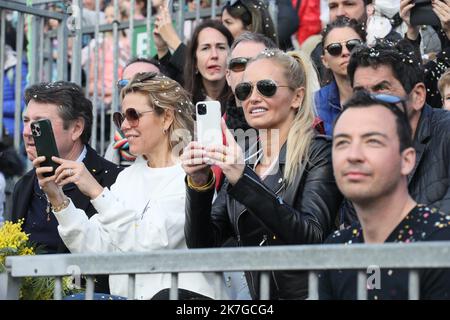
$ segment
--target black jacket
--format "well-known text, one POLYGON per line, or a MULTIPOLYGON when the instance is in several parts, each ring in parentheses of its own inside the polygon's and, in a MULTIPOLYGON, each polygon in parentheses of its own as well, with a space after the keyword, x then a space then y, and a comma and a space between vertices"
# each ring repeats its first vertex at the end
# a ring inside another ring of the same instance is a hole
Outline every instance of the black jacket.
MULTIPOLYGON (((118 173, 122 170, 117 165, 110 162, 98 155, 96 151, 89 146, 87 146, 87 152, 83 162, 87 168, 101 185, 105 187, 110 187, 116 180, 118 173)), ((15 185, 13 193, 13 208, 11 220, 14 222, 22 218, 26 219, 35 181, 37 179, 35 169, 33 169, 24 175, 15 185)), ((89 198, 83 194, 81 192, 76 186, 72 184, 63 189, 65 194, 69 197, 77 208, 84 210, 89 218, 97 212, 92 205, 89 198)), ((69 252, 61 240, 61 245, 58 251, 59 253, 69 252)))
MULTIPOLYGON (((13 193, 13 206, 11 220, 14 222, 22 218, 27 219, 28 210, 34 189, 36 178, 35 168, 24 175, 15 185, 13 193)), ((110 187, 116 180, 117 176, 121 170, 118 166, 106 160, 97 154, 97 152, 87 145, 87 152, 83 161, 86 167, 103 187, 110 187)), ((73 183, 63 188, 64 193, 69 197, 77 208, 82 209, 90 217, 96 213, 95 209, 92 205, 89 198, 83 194, 73 183)), ((99 285, 95 285, 98 292, 107 293, 107 279, 105 276, 105 281, 100 281, 99 285)), ((70 252, 59 237, 58 253, 67 253, 70 252)))
POLYGON ((177 49, 173 53, 168 52, 165 56, 159 59, 157 54, 153 57, 160 62, 168 76, 172 79, 176 81, 183 86, 184 84, 184 67, 185 63, 187 46, 182 42, 177 49))
POLYGON ((408 177, 409 184, 408 188, 411 195, 418 203, 426 204, 432 207, 436 207, 445 213, 450 213, 450 112, 440 109, 434 109, 428 105, 424 105, 413 142, 413 146, 416 150, 416 164, 412 172, 408 177))
MULTIPOLYGON (((219 247, 232 235, 241 246, 257 246, 322 243, 333 230, 335 219, 342 197, 335 183, 331 162, 331 149, 329 141, 323 136, 317 136, 313 141, 310 148, 310 160, 302 174, 286 189, 282 173, 286 159, 286 145, 280 151, 278 172, 267 177, 263 183, 253 170, 247 166, 238 182, 233 187, 226 181, 215 201, 211 206, 214 190, 199 193, 187 187, 185 235, 188 247, 192 248, 209 247, 219 247)), ((301 299, 307 297, 307 272, 272 272, 271 283, 271 299, 301 299)), ((253 298, 259 299, 259 275, 253 272, 246 273, 248 285, 253 298)))

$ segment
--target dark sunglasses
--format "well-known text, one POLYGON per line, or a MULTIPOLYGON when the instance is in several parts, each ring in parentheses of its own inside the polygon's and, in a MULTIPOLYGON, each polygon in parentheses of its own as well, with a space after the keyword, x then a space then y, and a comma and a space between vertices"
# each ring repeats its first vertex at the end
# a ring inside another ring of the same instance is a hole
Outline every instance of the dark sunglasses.
MULTIPOLYGON (((325 48, 328 53, 333 56, 337 56, 341 55, 343 48, 342 43, 332 43, 325 47, 325 48)), ((345 42, 344 42, 347 49, 350 52, 357 47, 361 46, 364 43, 359 39, 352 39, 345 42)))
POLYGON ((229 61, 228 68, 229 69, 234 72, 241 72, 245 70, 247 64, 250 59, 251 58, 243 57, 237 57, 239 58, 234 58, 229 61))
MULTIPOLYGON (((288 87, 290 86, 277 85, 274 80, 267 79, 259 80, 256 84, 257 91, 262 95, 266 97, 272 97, 276 92, 278 87, 288 87)), ((249 82, 240 82, 235 88, 235 96, 241 101, 245 101, 251 94, 253 90, 254 85, 249 82)))
POLYGON ((132 127, 137 127, 139 124, 139 120, 143 115, 143 114, 152 112, 155 110, 151 110, 139 112, 136 109, 132 108, 128 108, 125 112, 125 113, 118 112, 114 112, 113 115, 113 121, 116 126, 120 129, 123 122, 126 118, 131 128, 132 127))

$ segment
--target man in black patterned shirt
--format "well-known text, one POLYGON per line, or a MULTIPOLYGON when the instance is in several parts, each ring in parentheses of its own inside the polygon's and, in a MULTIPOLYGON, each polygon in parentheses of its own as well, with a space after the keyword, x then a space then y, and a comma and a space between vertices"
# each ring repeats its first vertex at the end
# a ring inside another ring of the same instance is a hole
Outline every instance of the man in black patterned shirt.
MULTIPOLYGON (((326 242, 330 244, 345 243, 349 244, 358 243, 380 244, 390 242, 442 241, 450 240, 450 216, 442 213, 435 209, 415 202, 409 194, 407 176, 413 170, 415 163, 415 151, 412 147, 411 128, 407 118, 405 104, 400 98, 384 94, 372 95, 364 91, 359 91, 346 104, 343 111, 336 121, 333 133, 333 168, 339 190, 353 203, 359 222, 342 231, 336 231, 326 242)), ((319 299, 356 299, 357 291, 357 270, 333 270, 321 272, 319 280, 319 299)), ((381 270, 380 276, 380 281, 376 287, 368 290, 368 299, 408 299, 408 270, 381 270)), ((419 271, 420 299, 450 299, 450 271, 446 269, 424 269, 419 271)))

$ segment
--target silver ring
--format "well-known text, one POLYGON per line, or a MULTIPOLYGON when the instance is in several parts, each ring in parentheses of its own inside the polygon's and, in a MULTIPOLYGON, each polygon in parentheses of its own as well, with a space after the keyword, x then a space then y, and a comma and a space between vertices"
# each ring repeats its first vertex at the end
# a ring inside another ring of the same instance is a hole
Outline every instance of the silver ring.
POLYGON ((72 169, 69 168, 68 171, 68 175, 71 176, 74 174, 72 169))

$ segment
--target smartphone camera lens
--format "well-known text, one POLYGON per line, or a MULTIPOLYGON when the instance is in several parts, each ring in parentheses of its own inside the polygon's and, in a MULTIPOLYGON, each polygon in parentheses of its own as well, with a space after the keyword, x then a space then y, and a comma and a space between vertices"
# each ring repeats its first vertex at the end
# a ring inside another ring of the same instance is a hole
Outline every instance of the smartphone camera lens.
POLYGON ((207 111, 206 109, 206 105, 204 104, 199 104, 198 107, 198 114, 201 115, 206 115, 207 111))
POLYGON ((40 136, 41 134, 40 127, 36 125, 32 124, 31 127, 32 135, 35 136, 40 136))

